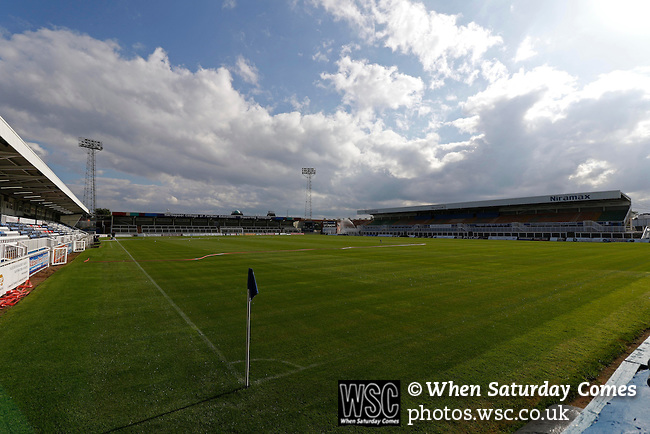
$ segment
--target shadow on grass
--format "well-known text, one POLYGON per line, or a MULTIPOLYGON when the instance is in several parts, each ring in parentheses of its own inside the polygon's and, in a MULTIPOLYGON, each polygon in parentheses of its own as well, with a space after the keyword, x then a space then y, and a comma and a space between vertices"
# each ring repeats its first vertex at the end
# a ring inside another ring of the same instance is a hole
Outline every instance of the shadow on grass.
POLYGON ((153 416, 147 418, 142 420, 108 430, 104 432, 104 434, 116 432, 125 429, 131 428, 145 423, 151 421, 164 417, 171 414, 191 408, 231 394, 235 393, 246 388, 242 386, 230 391, 215 395, 211 397, 206 398, 197 402, 175 409, 153 416))

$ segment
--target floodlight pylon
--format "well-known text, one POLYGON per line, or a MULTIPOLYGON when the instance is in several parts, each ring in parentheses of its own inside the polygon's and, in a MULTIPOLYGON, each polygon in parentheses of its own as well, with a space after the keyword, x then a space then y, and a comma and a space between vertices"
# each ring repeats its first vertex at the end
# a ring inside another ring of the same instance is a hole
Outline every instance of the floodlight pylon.
POLYGON ((302 173, 307 179, 306 195, 305 206, 305 219, 308 215, 310 220, 312 219, 312 178, 316 173, 315 168, 302 168, 302 173))
POLYGON ((86 148, 87 150, 87 157, 86 172, 84 194, 84 202, 89 210, 90 214, 94 216, 96 207, 96 197, 95 178, 96 168, 95 155, 97 151, 103 150, 103 146, 102 142, 90 139, 79 137, 79 147, 86 148))

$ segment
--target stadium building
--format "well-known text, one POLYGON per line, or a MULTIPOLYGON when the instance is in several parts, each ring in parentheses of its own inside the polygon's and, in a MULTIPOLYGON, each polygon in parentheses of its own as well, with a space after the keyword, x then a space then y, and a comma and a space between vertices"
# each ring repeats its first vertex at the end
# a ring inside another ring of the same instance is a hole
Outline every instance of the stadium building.
POLYGON ((73 227, 82 217, 87 216, 89 211, 61 180, 54 173, 29 147, 7 123, 0 116, 0 298, 0 308, 11 305, 26 293, 17 290, 20 284, 27 285, 31 276, 52 265, 60 265, 66 263, 68 253, 79 252, 92 242, 92 238, 85 232, 73 227))
POLYGON ((61 222, 73 227, 81 217, 88 214, 87 208, 0 116, 0 211, 3 216, 8 216, 61 222))
POLYGON ((371 214, 374 220, 360 228, 362 234, 372 236, 392 236, 505 239, 593 241, 628 241, 641 239, 644 233, 631 227, 631 198, 618 190, 580 193, 558 194, 528 197, 394 208, 358 210, 358 214, 371 214))
POLYGON ((97 219, 98 231, 102 231, 101 226, 117 236, 132 236, 136 235, 147 236, 215 235, 276 234, 288 234, 300 232, 295 225, 299 220, 289 217, 279 217, 270 213, 266 216, 245 216, 240 211, 234 212, 230 215, 210 215, 158 213, 122 212, 112 212, 110 216, 97 219))

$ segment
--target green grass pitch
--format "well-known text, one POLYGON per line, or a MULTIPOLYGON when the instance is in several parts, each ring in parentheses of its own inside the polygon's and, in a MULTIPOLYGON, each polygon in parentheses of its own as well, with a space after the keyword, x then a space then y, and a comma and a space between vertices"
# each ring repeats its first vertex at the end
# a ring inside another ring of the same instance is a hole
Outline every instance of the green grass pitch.
POLYGON ((87 250, 0 317, 0 432, 297 432, 337 430, 337 381, 347 379, 402 380, 402 428, 426 432, 514 430, 517 422, 419 422, 407 427, 406 408, 422 406, 429 408, 544 408, 552 399, 510 397, 410 397, 405 388, 410 382, 447 381, 486 388, 490 382, 526 384, 569 384, 575 392, 579 383, 592 378, 650 324, 650 264, 647 244, 606 244, 313 236, 251 237, 205 238, 134 238, 103 242, 101 248, 87 250), (252 303, 251 388, 243 389, 246 319, 246 283, 248 267, 254 269, 260 293, 252 303))

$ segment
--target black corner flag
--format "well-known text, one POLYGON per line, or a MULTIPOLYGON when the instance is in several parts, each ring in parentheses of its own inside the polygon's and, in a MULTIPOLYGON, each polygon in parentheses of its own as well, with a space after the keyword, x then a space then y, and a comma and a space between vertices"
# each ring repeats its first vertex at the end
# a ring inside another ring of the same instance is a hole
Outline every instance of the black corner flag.
POLYGON ((245 387, 249 388, 250 383, 249 379, 250 373, 250 351, 251 329, 251 304, 253 298, 259 293, 256 282, 253 270, 250 267, 248 272, 247 299, 247 328, 246 351, 245 387))
POLYGON ((248 275, 248 289, 249 299, 251 300, 259 293, 256 282, 254 274, 253 269, 249 268, 248 275))

